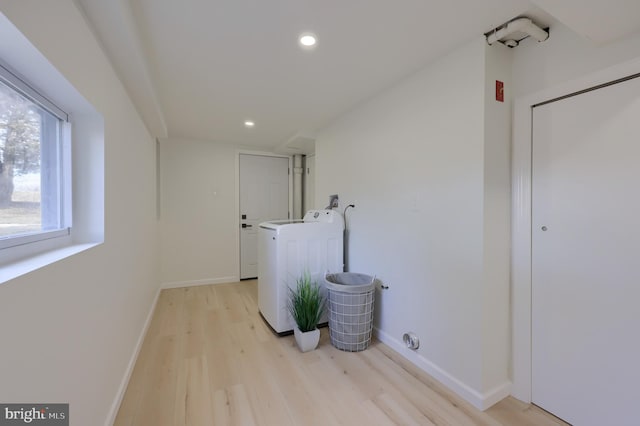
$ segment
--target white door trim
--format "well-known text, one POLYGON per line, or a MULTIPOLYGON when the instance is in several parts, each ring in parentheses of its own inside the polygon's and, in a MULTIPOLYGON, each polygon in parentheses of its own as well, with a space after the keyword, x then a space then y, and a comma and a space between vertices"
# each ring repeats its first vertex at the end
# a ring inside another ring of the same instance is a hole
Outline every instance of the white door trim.
POLYGON ((515 100, 514 105, 512 164, 512 256, 511 260, 512 282, 512 396, 525 402, 531 402, 531 349, 531 285, 531 197, 532 107, 537 104, 619 79, 640 72, 640 59, 636 59, 520 98, 515 100))
MULTIPOLYGON (((291 171, 293 166, 292 161, 292 156, 263 151, 239 149, 241 150, 236 150, 235 157, 235 216, 234 225, 236 229, 235 250, 237 257, 238 277, 241 277, 240 236, 240 182, 240 155, 243 154, 261 156, 287 158, 289 165, 289 170, 291 171)), ((289 182, 289 190, 288 209, 289 217, 292 217, 293 199, 293 179, 292 174, 290 171, 288 180, 289 182)))

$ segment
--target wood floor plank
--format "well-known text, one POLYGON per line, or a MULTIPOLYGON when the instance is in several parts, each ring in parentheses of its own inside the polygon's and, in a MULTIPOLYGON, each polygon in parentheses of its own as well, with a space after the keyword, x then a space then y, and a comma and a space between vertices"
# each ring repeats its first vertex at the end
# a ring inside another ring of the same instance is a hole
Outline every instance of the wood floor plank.
POLYGON ((367 400, 362 402, 360 406, 362 415, 362 424, 369 424, 383 426, 392 426, 397 424, 383 411, 371 400, 367 400))
POLYGON ((178 375, 176 398, 174 412, 174 424, 182 424, 191 426, 209 424, 213 424, 213 411, 210 397, 211 393, 208 376, 208 365, 205 357, 202 356, 183 359, 178 375))
POLYGON ((145 388, 143 392, 138 412, 135 414, 133 424, 150 424, 161 426, 173 424, 174 411, 173 410, 177 387, 177 367, 178 361, 176 355, 178 351, 176 343, 176 338, 171 336, 160 337, 157 347, 157 354, 152 358, 150 368, 145 376, 145 388))
POLYGON ((487 413, 499 420, 504 424, 512 424, 520 426, 557 425, 566 425, 566 423, 534 405, 523 403, 513 398, 506 398, 487 410, 487 413))
POLYGON ((437 424, 432 422, 426 417, 417 412, 412 405, 408 404, 406 400, 397 399, 386 393, 384 393, 375 397, 374 402, 395 424, 402 425, 420 426, 422 425, 429 426, 437 424))
POLYGON ((171 426, 250 425, 264 426, 333 425, 393 425, 512 426, 556 426, 565 424, 537 407, 507 398, 485 412, 479 411, 385 345, 375 340, 367 351, 356 353, 343 352, 331 346, 327 328, 322 328, 320 346, 316 351, 300 353, 292 336, 277 337, 260 316, 257 305, 257 281, 164 290, 161 294, 116 420, 115 426, 171 426))

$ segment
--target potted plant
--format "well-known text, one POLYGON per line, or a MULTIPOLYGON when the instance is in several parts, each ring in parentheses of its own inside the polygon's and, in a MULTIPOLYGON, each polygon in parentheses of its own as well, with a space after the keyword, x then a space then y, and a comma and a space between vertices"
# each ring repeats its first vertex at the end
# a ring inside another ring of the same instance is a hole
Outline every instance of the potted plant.
POLYGON ((320 331, 317 327, 323 313, 326 302, 320 288, 316 282, 312 282, 309 273, 305 272, 296 282, 296 289, 289 289, 288 310, 295 323, 294 330, 294 335, 299 348, 302 352, 306 352, 315 349, 318 344, 320 336, 320 331))

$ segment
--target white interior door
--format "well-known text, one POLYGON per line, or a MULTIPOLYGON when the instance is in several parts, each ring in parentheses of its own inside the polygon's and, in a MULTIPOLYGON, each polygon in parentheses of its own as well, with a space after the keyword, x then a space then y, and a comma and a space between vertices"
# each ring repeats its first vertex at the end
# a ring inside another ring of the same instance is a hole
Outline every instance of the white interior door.
POLYGON ((640 77, 534 108, 533 115, 532 218, 532 401, 566 421, 579 426, 640 425, 636 406, 638 402, 640 375, 640 77))
POLYGON ((315 196, 315 156, 311 156, 307 155, 305 158, 304 188, 304 196, 303 217, 307 210, 315 208, 314 204, 315 196))
POLYGON ((257 249, 258 227, 260 223, 266 221, 287 219, 289 214, 289 159, 284 157, 278 157, 244 154, 240 154, 240 183, 239 187, 240 195, 240 275, 240 279, 256 278, 258 274, 258 263, 257 249))

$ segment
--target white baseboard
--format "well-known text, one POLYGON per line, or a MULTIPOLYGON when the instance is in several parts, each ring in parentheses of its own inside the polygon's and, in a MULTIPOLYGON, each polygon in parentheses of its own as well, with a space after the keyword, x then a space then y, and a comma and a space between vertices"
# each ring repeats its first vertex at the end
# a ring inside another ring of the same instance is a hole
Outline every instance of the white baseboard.
POLYGON ((140 334, 121 383, 107 418, 105 422, 105 426, 112 426, 115 421, 117 414, 125 394, 130 379, 147 332, 151 322, 162 288, 158 288, 151 306, 140 334))
POLYGON ((507 381, 503 383, 484 393, 483 399, 484 403, 482 410, 486 410, 506 397, 510 396, 512 388, 512 381, 507 381))
POLYGON ((437 380, 452 391, 480 410, 485 410, 509 395, 511 390, 511 382, 507 381, 492 389, 484 393, 479 392, 464 383, 416 352, 407 348, 403 342, 374 327, 374 332, 377 339, 397 352, 419 368, 437 380))
POLYGON ((162 284, 160 288, 164 289, 178 288, 187 287, 198 286, 215 284, 230 283, 239 281, 239 277, 235 276, 228 276, 230 277, 213 278, 194 280, 185 281, 167 282, 162 284))

